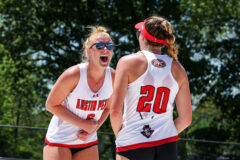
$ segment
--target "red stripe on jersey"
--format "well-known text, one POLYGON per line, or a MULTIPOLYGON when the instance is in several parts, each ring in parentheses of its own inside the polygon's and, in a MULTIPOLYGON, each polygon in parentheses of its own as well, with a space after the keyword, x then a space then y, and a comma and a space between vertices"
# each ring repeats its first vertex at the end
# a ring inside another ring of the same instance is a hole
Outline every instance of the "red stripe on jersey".
POLYGON ((50 146, 62 147, 71 148, 78 148, 91 146, 97 144, 98 144, 98 140, 88 143, 84 144, 74 144, 70 145, 66 144, 52 143, 47 140, 47 138, 45 138, 45 142, 50 146))
POLYGON ((179 139, 179 137, 177 136, 173 136, 175 137, 171 137, 164 139, 156 141, 146 142, 135 144, 122 147, 117 147, 116 152, 120 152, 134 149, 146 147, 151 147, 158 146, 163 144, 172 142, 180 140, 179 139))

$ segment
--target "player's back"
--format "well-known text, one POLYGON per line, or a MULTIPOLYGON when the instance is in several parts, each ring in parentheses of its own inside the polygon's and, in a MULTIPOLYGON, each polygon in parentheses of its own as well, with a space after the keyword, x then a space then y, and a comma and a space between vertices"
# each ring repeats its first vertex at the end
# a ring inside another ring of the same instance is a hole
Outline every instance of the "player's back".
POLYGON ((176 141, 178 138, 176 129, 173 120, 172 114, 174 107, 173 105, 175 97, 178 91, 178 85, 171 72, 171 66, 173 59, 166 55, 161 55, 152 53, 144 50, 140 52, 142 52, 146 58, 147 64, 147 70, 135 80, 128 85, 126 96, 124 102, 124 106, 123 125, 121 130, 118 135, 117 141, 118 149, 122 150, 121 147, 132 145, 139 147, 138 144, 146 142, 153 142, 147 145, 154 146, 159 144, 154 142, 157 142, 163 140, 176 141))

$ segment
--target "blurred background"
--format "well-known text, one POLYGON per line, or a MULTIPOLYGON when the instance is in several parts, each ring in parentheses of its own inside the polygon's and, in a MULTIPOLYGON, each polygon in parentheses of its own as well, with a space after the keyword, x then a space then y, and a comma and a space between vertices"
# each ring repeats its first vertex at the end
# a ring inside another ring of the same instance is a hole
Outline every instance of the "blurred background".
MULTIPOLYGON (((178 143, 178 156, 180 160, 235 160, 240 159, 240 51, 240 0, 206 0, 202 1, 196 0, 70 0, 66 1, 60 0, 0 0, 0 157, 27 159, 42 159, 42 149, 47 127, 52 116, 45 108, 45 101, 52 86, 60 74, 69 67, 82 62, 82 45, 89 32, 87 25, 100 25, 108 27, 116 45, 111 65, 114 69, 120 57, 138 51, 138 42, 135 35, 134 25, 149 16, 156 15, 166 17, 175 27, 176 43, 179 48, 179 60, 186 70, 189 77, 193 108, 193 120, 191 126, 179 135, 181 139, 178 143)), ((113 160, 115 156, 114 138, 109 119, 108 119, 98 132, 99 140, 100 160, 113 160)))

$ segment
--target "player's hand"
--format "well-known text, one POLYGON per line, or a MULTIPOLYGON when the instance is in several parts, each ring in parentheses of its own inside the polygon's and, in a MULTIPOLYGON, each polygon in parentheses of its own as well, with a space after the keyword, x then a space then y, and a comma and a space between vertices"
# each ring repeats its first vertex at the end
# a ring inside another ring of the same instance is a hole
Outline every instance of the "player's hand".
POLYGON ((91 134, 87 132, 82 129, 77 132, 77 136, 80 140, 85 141, 92 136, 94 132, 91 134))
POLYGON ((96 120, 92 119, 90 120, 86 120, 85 125, 81 128, 88 133, 90 133, 90 134, 94 132, 98 129, 98 124, 96 120))

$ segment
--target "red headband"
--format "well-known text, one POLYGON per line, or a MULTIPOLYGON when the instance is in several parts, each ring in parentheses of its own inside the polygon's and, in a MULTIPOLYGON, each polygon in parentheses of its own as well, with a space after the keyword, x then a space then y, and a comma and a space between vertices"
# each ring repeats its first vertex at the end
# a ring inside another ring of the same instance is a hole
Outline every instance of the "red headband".
POLYGON ((140 22, 136 24, 135 27, 136 29, 140 29, 141 32, 143 36, 147 39, 152 42, 164 44, 168 46, 169 46, 169 43, 164 40, 160 40, 149 34, 145 28, 144 23, 145 22, 140 22))

